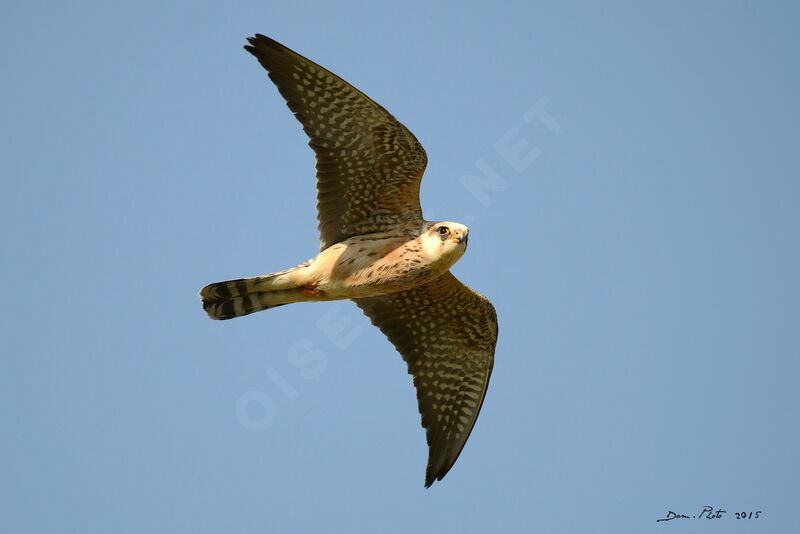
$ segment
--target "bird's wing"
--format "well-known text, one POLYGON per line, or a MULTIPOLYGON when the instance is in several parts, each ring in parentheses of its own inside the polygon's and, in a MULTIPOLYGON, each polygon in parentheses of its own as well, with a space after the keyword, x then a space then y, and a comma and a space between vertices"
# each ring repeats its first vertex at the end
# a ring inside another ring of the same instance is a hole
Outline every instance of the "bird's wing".
POLYGON ((416 389, 423 427, 427 430, 429 457, 426 473, 426 487, 445 476, 457 459, 475 423, 485 396, 493 364, 498 328, 496 313, 490 301, 461 283, 455 276, 449 272, 416 288, 391 294, 355 300, 372 322, 382 330, 406 361, 416 389))
POLYGON ((318 220, 322 249, 355 235, 384 231, 405 224, 416 225, 422 222, 419 194, 419 187, 427 162, 426 153, 413 134, 380 105, 336 75, 270 38, 257 34, 245 48, 256 57, 278 89, 310 138, 309 144, 316 153, 318 220))

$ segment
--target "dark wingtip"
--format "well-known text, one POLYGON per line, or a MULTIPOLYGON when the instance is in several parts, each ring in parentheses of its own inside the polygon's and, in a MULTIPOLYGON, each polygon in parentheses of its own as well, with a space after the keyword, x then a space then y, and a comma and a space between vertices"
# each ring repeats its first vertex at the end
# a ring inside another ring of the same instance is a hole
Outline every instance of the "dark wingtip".
POLYGON ((244 45, 244 49, 256 57, 260 59, 270 50, 280 52, 287 50, 285 46, 274 40, 257 32, 254 36, 246 38, 249 44, 244 45))
POLYGON ((273 48, 286 48, 275 40, 257 32, 254 36, 246 38, 248 42, 252 47, 257 48, 260 46, 267 46, 273 48))
POLYGON ((438 476, 438 474, 433 472, 430 468, 426 470, 425 489, 430 488, 436 480, 441 480, 443 476, 438 476))
POLYGON ((247 42, 250 44, 244 45, 244 49, 255 56, 257 53, 256 46, 258 41, 261 36, 260 34, 256 34, 255 36, 247 38, 247 42))

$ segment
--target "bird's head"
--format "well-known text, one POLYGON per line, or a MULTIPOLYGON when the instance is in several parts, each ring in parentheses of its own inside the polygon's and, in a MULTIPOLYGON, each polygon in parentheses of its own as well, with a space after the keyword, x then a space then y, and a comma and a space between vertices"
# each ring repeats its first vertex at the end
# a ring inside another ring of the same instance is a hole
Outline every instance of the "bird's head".
POLYGON ((428 257, 435 261, 443 261, 448 264, 447 268, 456 262, 464 253, 467 247, 469 230, 467 226, 454 222, 445 221, 430 224, 427 230, 422 236, 423 247, 428 257))

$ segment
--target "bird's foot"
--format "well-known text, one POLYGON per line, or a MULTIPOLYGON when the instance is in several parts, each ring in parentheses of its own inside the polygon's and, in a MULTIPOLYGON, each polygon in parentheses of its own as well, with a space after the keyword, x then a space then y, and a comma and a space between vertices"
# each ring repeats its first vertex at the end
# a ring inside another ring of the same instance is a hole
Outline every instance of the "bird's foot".
POLYGON ((312 284, 307 284, 300 287, 301 292, 306 296, 317 297, 322 295, 323 293, 316 285, 312 284))

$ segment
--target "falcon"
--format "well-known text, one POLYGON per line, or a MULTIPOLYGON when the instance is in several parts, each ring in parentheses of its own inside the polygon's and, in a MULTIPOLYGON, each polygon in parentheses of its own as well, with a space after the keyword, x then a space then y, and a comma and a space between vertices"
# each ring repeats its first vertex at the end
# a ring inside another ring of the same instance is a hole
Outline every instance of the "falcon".
POLYGON ((308 136, 316 156, 317 204, 321 250, 316 257, 284 271, 210 284, 200 291, 203 308, 211 319, 225 320, 292 303, 352 299, 386 336, 406 362, 416 390, 422 425, 425 429, 429 451, 425 487, 443 478, 453 466, 473 429, 484 399, 492 370, 498 330, 496 312, 489 300, 461 283, 449 270, 467 249, 469 230, 465 225, 446 221, 433 222, 423 219, 419 198, 420 183, 427 163, 426 152, 412 133, 379 104, 333 73, 270 38, 256 34, 245 47, 265 69, 308 136))

